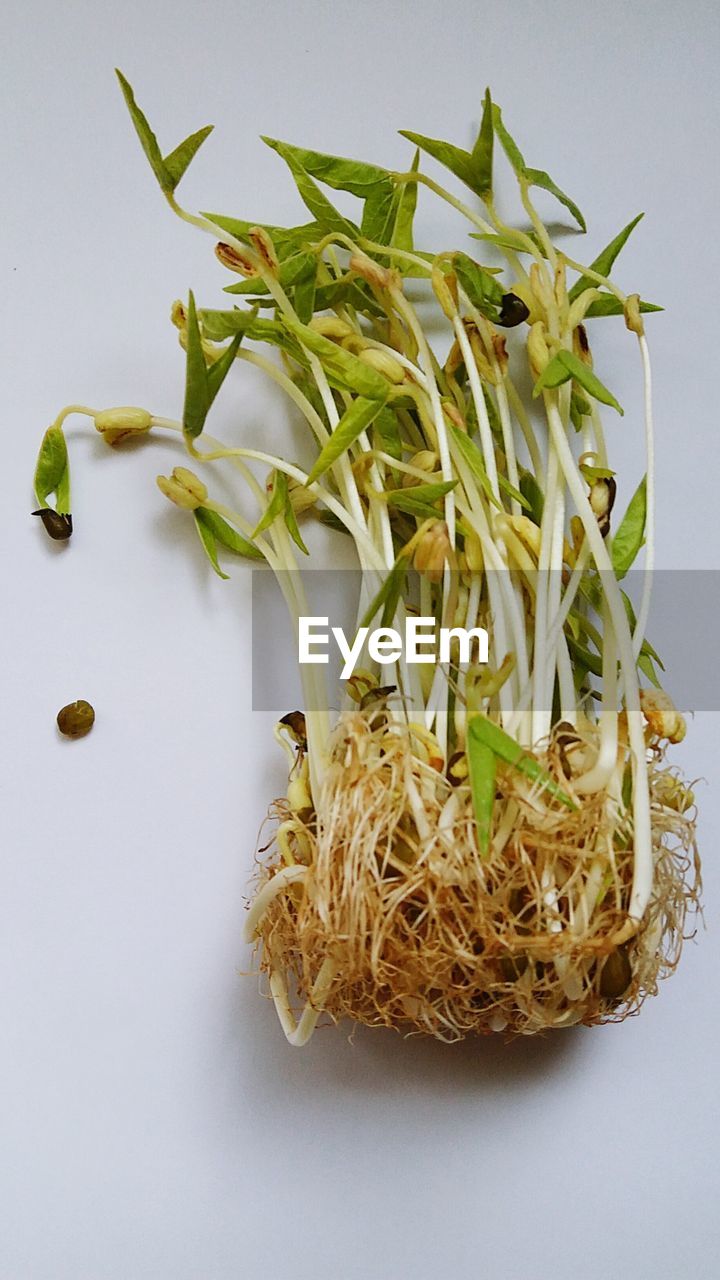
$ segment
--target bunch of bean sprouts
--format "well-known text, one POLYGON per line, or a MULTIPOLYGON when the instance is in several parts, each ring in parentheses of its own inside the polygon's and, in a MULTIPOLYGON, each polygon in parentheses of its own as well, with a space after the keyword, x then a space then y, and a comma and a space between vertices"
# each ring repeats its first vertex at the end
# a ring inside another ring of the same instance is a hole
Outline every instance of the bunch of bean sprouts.
POLYGON ((557 197, 584 231, 581 212, 544 172, 527 166, 488 92, 474 150, 409 133, 418 148, 411 167, 399 173, 266 139, 288 165, 312 220, 290 228, 183 210, 174 189, 210 130, 200 130, 165 157, 126 80, 119 80, 147 158, 175 214, 214 237, 218 259, 232 274, 230 305, 218 310, 177 302, 171 311, 187 360, 184 417, 177 422, 141 409, 68 406, 44 436, 35 486, 46 528, 70 512, 63 424, 69 413, 87 413, 110 445, 150 432, 173 434, 194 463, 228 467, 256 503, 256 515, 213 498, 203 477, 183 465, 157 480, 164 495, 189 512, 215 571, 229 552, 263 561, 276 575, 295 629, 309 610, 303 578, 303 525, 317 518, 353 539, 362 576, 357 623, 391 627, 418 613, 443 627, 487 628, 490 661, 482 666, 453 647, 449 661, 417 667, 400 658, 381 669, 366 656, 343 690, 339 717, 315 664, 300 667, 305 707, 285 714, 276 731, 290 759, 288 794, 275 802, 246 926, 289 1041, 305 1044, 322 1014, 454 1039, 473 1031, 533 1032, 627 1017, 675 966, 700 885, 692 792, 665 759, 666 746, 684 736, 684 720, 658 685, 656 654, 646 639, 654 556, 654 461, 651 372, 643 315, 657 308, 619 290, 609 273, 637 218, 587 268, 553 242, 531 196, 538 187, 557 197), (612 434, 600 414, 623 411, 594 368, 587 327, 619 315, 637 345, 643 387, 647 470, 620 523, 613 522, 612 434), (204 426, 222 382, 245 362, 257 366, 282 389, 309 430, 314 462, 304 467, 246 442, 220 442, 204 426), (463 213, 474 237, 470 250, 427 251, 414 246, 413 217, 420 188, 463 213), (522 226, 509 227, 496 211, 493 149, 499 140, 515 173, 523 211, 522 226), (445 165, 473 193, 467 204, 420 170, 420 151, 445 165), (620 582, 644 544, 643 586, 637 616, 620 582), (326 188, 345 190, 361 202, 359 224, 344 216, 327 197, 326 188), (427 336, 442 324, 442 357, 427 336))

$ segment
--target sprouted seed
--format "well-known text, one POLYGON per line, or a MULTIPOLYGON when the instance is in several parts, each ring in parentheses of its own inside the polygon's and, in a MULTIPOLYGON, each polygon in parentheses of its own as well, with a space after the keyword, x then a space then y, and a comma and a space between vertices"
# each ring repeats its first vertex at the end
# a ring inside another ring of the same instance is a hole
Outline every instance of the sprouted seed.
POLYGON ((321 1019, 348 1019, 456 1040, 469 1033, 531 1034, 565 1026, 620 1020, 635 1012, 676 964, 701 890, 693 793, 665 753, 685 732, 685 722, 659 684, 662 665, 646 636, 654 560, 654 444, 650 361, 644 317, 660 308, 620 289, 611 273, 639 215, 585 266, 553 240, 533 200, 537 187, 557 200, 582 233, 587 227, 578 205, 542 170, 528 167, 488 90, 472 151, 413 132, 411 163, 397 171, 264 138, 288 167, 307 212, 297 226, 261 225, 237 216, 187 212, 176 199, 177 186, 211 129, 201 129, 165 155, 126 79, 118 73, 125 101, 149 164, 174 214, 213 237, 216 258, 230 273, 222 307, 175 301, 170 315, 186 360, 184 408, 180 422, 135 407, 101 410, 70 404, 44 436, 34 485, 46 524, 69 510, 69 472, 62 424, 70 413, 84 414, 112 446, 134 436, 170 436, 207 478, 182 465, 157 480, 162 494, 188 513, 214 572, 224 579, 228 554, 263 561, 277 576, 295 629, 307 608, 300 559, 308 554, 300 524, 315 519, 351 537, 363 575, 357 627, 399 624, 418 611, 443 627, 485 628, 491 644, 487 666, 451 658, 417 669, 400 657, 382 671, 366 652, 342 691, 327 691, 315 664, 300 666, 305 706, 282 717, 274 732, 289 761, 288 792, 271 806, 272 838, 262 851, 246 927, 287 1039, 304 1045, 321 1019), (308 428, 311 463, 300 466, 249 440, 226 444, 207 434, 206 420, 226 378, 241 374, 244 363, 258 367, 283 391, 308 428), (618 315, 637 348, 643 389, 646 468, 622 517, 616 517, 613 424, 622 413, 609 368, 594 370, 592 326, 618 315), (470 248, 416 245, 414 219, 418 197, 430 194, 461 212, 470 227, 470 248), (508 226, 495 205, 497 142, 518 182, 521 225, 508 226), (212 467, 239 483, 256 507, 252 516, 214 496, 212 467), (644 545, 643 591, 637 614, 620 584, 644 545), (420 167, 421 154, 448 170, 472 195, 463 200, 420 167), (357 222, 336 209, 331 191, 346 191, 359 202, 357 222), (429 341, 440 325, 445 335, 442 358, 429 341))
POLYGON ((95 713, 91 704, 85 700, 78 700, 63 707, 57 715, 57 726, 62 735, 71 738, 80 738, 86 736, 92 728, 95 720, 95 713))

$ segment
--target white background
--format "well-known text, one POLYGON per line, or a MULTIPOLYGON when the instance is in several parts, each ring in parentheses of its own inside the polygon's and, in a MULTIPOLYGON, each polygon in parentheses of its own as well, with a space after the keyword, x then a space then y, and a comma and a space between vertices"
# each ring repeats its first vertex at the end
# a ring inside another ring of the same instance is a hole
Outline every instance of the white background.
MULTIPOLYGON (((239 933, 258 826, 284 775, 267 718, 249 712, 249 571, 235 566, 230 584, 211 578, 184 518, 160 499, 153 476, 178 460, 165 445, 114 453, 77 425, 70 432, 76 535, 65 550, 49 544, 29 515, 34 454, 43 429, 65 402, 142 404, 172 416, 181 408, 183 364, 167 307, 191 285, 212 306, 224 281, 208 240, 172 219, 140 152, 111 70, 116 63, 128 74, 166 149, 208 121, 218 126, 180 189, 187 205, 282 223, 303 217, 282 162, 257 139, 260 133, 401 167, 409 149, 393 130, 403 126, 468 144, 487 82, 528 157, 573 193, 590 218, 586 261, 637 211, 647 212, 618 266, 619 283, 667 306, 649 328, 657 375, 660 565, 719 567, 717 416, 710 382, 717 368, 718 12, 712 3, 306 3, 141 3, 28 3, 3 15, 2 474, 3 521, 2 1008, 1 1274, 4 1280, 467 1280, 595 1280, 612 1273, 647 1280, 717 1276, 718 841, 717 716, 698 716, 677 756, 699 785, 708 924, 656 1001, 624 1026, 560 1033, 545 1041, 472 1041, 450 1048, 378 1032, 323 1030, 304 1052, 287 1047, 270 1005, 259 999, 239 933), (96 729, 81 743, 59 741, 53 723, 59 706, 81 696, 97 707, 96 729)), ((620 322, 609 322, 595 350, 628 414, 610 425, 613 460, 626 498, 641 469, 637 360, 620 322)), ((284 409, 247 371, 219 402, 213 425, 251 440, 280 435, 284 409)), ((418 222, 428 246, 456 247, 460 224, 422 197, 418 222)))

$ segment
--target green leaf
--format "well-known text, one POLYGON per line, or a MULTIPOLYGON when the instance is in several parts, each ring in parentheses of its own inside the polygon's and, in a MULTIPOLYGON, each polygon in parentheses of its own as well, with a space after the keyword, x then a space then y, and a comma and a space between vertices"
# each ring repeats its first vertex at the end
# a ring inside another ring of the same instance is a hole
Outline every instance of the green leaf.
MULTIPOLYGON (((278 275, 278 280, 281 286, 286 289, 309 277, 313 277, 317 268, 318 261, 316 253, 301 251, 288 257, 281 263, 278 275)), ((259 277, 249 277, 224 287, 223 292, 234 295, 243 295, 247 294, 264 295, 269 293, 269 289, 266 283, 259 277)))
POLYGON ((520 150, 503 123, 501 109, 493 103, 493 118, 495 131, 518 178, 532 186, 540 187, 555 196, 569 211, 575 219, 582 231, 586 231, 585 219, 577 205, 561 190, 545 171, 528 167, 520 150))
POLYGON ((648 653, 641 651, 637 664, 638 668, 654 686, 659 689, 662 687, 660 681, 654 668, 653 661, 648 653))
POLYGON ((253 538, 271 526, 275 520, 282 516, 292 539, 306 556, 309 552, 300 534, 295 513, 289 495, 288 478, 286 474, 278 469, 274 471, 272 489, 269 503, 264 514, 252 533, 253 538))
POLYGON ((408 488, 385 491, 385 497, 389 505, 404 509, 404 502, 408 497, 415 503, 419 502, 432 506, 458 485, 458 479, 446 482, 426 483, 414 484, 408 488))
POLYGON ((544 249, 538 242, 534 232, 519 233, 509 228, 500 233, 469 233, 472 238, 482 242, 486 242, 497 247, 511 250, 517 253, 530 253, 526 240, 531 239, 542 256, 546 256, 544 249))
POLYGON ((487 856, 490 848, 490 839, 496 788, 496 756, 492 749, 476 735, 470 732, 467 740, 466 751, 472 800, 477 832, 478 847, 482 856, 487 856))
MULTIPOLYGON (((640 652, 640 657, 651 660, 651 664, 656 663, 662 671, 666 671, 664 665, 657 652, 647 639, 646 637, 643 641, 640 652)), ((633 605, 626 592, 622 591, 620 593, 622 597, 631 632, 635 631, 637 621, 633 605)), ((641 670, 645 670, 645 674, 653 681, 657 679, 652 668, 652 675, 642 667, 638 659, 638 665, 641 670)))
POLYGON ((595 399, 614 408, 622 416, 624 411, 616 399, 589 367, 570 351, 562 350, 551 359, 543 372, 536 382, 533 389, 533 397, 537 397, 544 389, 555 389, 572 378, 578 383, 595 399))
POLYGON ((61 514, 69 514, 69 465, 67 447, 64 433, 60 427, 51 426, 44 434, 38 455, 34 478, 34 488, 37 501, 40 507, 48 507, 47 497, 52 493, 56 493, 57 511, 61 514))
POLYGON ((483 198, 492 193, 493 144, 494 140, 492 101, 489 88, 485 92, 483 111, 479 133, 470 157, 478 193, 483 198))
POLYGON ((204 337, 212 341, 221 341, 229 337, 234 337, 239 334, 244 335, 248 333, 256 322, 257 316, 255 310, 250 311, 235 308, 231 310, 201 309, 198 313, 198 319, 204 337))
POLYGON ((587 227, 585 219, 581 211, 575 202, 552 180, 547 172, 534 169, 527 169, 525 177, 531 185, 545 190, 551 194, 564 206, 568 209, 582 231, 586 233, 587 227))
POLYGON ((436 521, 442 518, 442 514, 435 505, 414 495, 414 489, 421 486, 414 486, 410 489, 393 491, 392 501, 388 500, 390 506, 421 521, 431 519, 436 521))
POLYGON ((579 392, 576 387, 571 391, 570 412, 570 418, 574 429, 578 432, 582 430, 583 424, 583 418, 591 413, 591 407, 587 400, 579 392))
POLYGON ((358 396, 343 414, 327 442, 322 449, 308 477, 308 483, 315 481, 329 469, 355 442, 359 436, 373 421, 382 409, 382 403, 378 400, 369 400, 358 396))
POLYGON ((475 262, 466 254, 460 252, 453 255, 453 266, 459 282, 472 304, 490 319, 496 319, 501 305, 505 290, 495 277, 479 264, 475 262))
POLYGON ((435 139, 410 131, 400 130, 401 135, 405 137, 448 169, 466 185, 478 195, 482 194, 477 188, 472 159, 470 153, 443 140, 435 139))
POLYGON ((534 755, 525 750, 517 741, 504 732, 500 727, 483 715, 477 714, 471 717, 468 724, 468 738, 487 747, 499 758, 516 769, 533 782, 537 783, 567 807, 575 811, 578 807, 542 767, 534 755))
POLYGON ((449 424, 450 431, 452 439, 461 455, 466 462, 489 502, 499 508, 501 505, 493 492, 485 466, 482 454, 477 447, 461 429, 452 424, 449 424))
POLYGON ((390 385, 387 379, 355 356, 308 326, 298 322, 289 317, 283 317, 283 322, 300 343, 317 356, 326 372, 330 373, 340 386, 363 397, 385 403, 389 395, 390 385))
POLYGON ((361 227, 361 235, 367 239, 382 244, 387 244, 392 234, 396 201, 396 190, 389 178, 386 178, 369 193, 365 202, 361 227))
POLYGON ((376 165, 300 147, 265 137, 263 141, 278 152, 288 162, 291 158, 308 174, 334 189, 346 191, 362 199, 367 199, 375 187, 381 187, 389 181, 388 170, 376 165))
POLYGON ((624 577, 632 565, 644 542, 644 538, 647 509, 646 476, 644 476, 629 503, 624 516, 613 538, 611 555, 613 567, 619 580, 624 577))
MULTIPOLYGON (((417 204, 418 182, 412 181, 403 184, 399 191, 394 223, 390 242, 393 247, 408 252, 413 252, 414 247, 413 230, 413 224, 417 204)), ((414 173, 418 172, 420 151, 416 148, 410 170, 414 173)))
POLYGON ((322 509, 317 513, 320 523, 338 532, 351 536, 347 528, 334 512, 327 509, 322 509))
POLYGON ((403 451, 398 419, 396 413, 390 408, 386 406, 381 408, 375 420, 373 430, 376 442, 385 453, 397 460, 401 460, 403 451))
POLYGON ((217 513, 204 507, 200 507, 195 510, 195 515, 206 528, 211 531, 217 543, 234 553, 249 559, 260 560, 264 558, 263 553, 239 533, 217 513))
POLYGON ((357 240, 360 231, 355 225, 344 218, 317 186, 295 154, 296 149, 278 140, 263 137, 263 141, 283 158, 290 169, 301 197, 309 211, 325 231, 345 235, 357 240))
POLYGON ((190 291, 188 304, 186 380, 183 416, 183 431, 187 439, 193 440, 202 432, 208 412, 234 360, 243 336, 243 331, 237 331, 232 341, 220 358, 209 367, 206 363, 193 293, 190 291))
POLYGON ((535 477, 530 471, 524 470, 520 478, 520 490, 527 503, 534 522, 539 526, 541 526, 544 507, 544 495, 535 477))
MULTIPOLYGON (((624 307, 615 296, 609 293, 603 295, 592 302, 585 313, 586 318, 595 318, 609 316, 624 315, 624 307)), ((641 301, 639 309, 641 313, 659 312, 663 310, 661 306, 641 301)))
POLYGON ((389 626, 393 621, 403 590, 408 566, 405 556, 399 556, 384 580, 378 592, 371 602, 359 625, 358 630, 368 626, 382 608, 382 625, 389 626))
MULTIPOLYGON (((606 246, 590 265, 590 269, 607 278, 610 274, 615 261, 632 232, 644 215, 640 213, 606 246)), ((572 302, 586 289, 596 287, 595 283, 586 276, 581 276, 568 292, 568 298, 572 302)))
POLYGON ((190 135, 173 150, 167 157, 163 158, 157 139, 144 114, 137 104, 132 87, 120 71, 115 69, 126 104, 143 149, 162 191, 166 194, 172 194, 201 145, 212 131, 213 126, 207 126, 190 135))
POLYGON ((166 168, 156 137, 143 113, 136 103, 132 87, 117 67, 116 72, 127 107, 143 149, 157 180, 163 191, 172 191, 172 180, 166 168))
POLYGON ((199 513, 203 508, 197 508, 194 513, 196 528, 202 545, 215 573, 222 579, 228 580, 229 576, 221 569, 217 555, 217 542, 212 528, 206 525, 199 513))
POLYGON ((278 517, 284 513, 287 500, 287 478, 284 472, 275 469, 270 497, 266 510, 253 531, 252 535, 253 539, 270 527, 278 517))
POLYGON ((263 223, 259 221, 244 220, 204 211, 201 216, 209 220, 221 231, 248 244, 250 229, 260 227, 269 233, 272 239, 279 258, 282 262, 287 257, 293 255, 324 234, 323 229, 317 221, 289 228, 263 223))
POLYGON ((505 127, 502 116, 502 111, 496 103, 492 108, 494 129, 516 174, 521 177, 526 177, 527 167, 523 156, 514 140, 505 127))
POLYGON ((284 513, 284 518, 286 527, 293 541, 305 555, 310 555, 309 551, 300 533, 295 511, 288 492, 286 499, 284 513))
POLYGON ((213 126, 207 126, 190 135, 173 150, 164 160, 164 166, 172 184, 172 191, 176 188, 192 160, 202 144, 213 130, 213 126))
POLYGON ((314 271, 300 278, 293 287, 292 298, 295 311, 301 323, 309 323, 314 314, 316 301, 316 283, 317 279, 316 272, 317 262, 314 271))

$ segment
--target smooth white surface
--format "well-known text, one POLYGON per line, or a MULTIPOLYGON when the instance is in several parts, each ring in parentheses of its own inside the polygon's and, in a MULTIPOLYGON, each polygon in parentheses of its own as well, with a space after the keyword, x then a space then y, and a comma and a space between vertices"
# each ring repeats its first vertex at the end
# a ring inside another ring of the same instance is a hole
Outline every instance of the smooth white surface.
MULTIPOLYGON (((66 551, 50 546, 29 516, 31 468, 42 429, 66 401, 146 404, 159 414, 179 412, 184 365, 166 311, 189 284, 210 301, 224 281, 208 240, 172 220, 140 153, 111 71, 123 67, 166 147, 209 120, 218 126, 181 188, 187 205, 282 222, 302 215, 282 163, 257 140, 260 133, 399 166, 408 154, 396 126, 468 141, 487 81, 528 156, 574 194, 591 221, 587 259, 641 207, 648 215, 625 251, 617 278, 668 308, 650 327, 659 409, 659 564, 718 568, 717 427, 710 391, 716 356, 718 12, 713 4, 427 3, 88 3, 18 5, 3 18, 3 576, 2 965, 2 1280, 525 1280, 709 1278, 718 1274, 717 717, 698 717, 678 758, 712 785, 699 788, 709 927, 657 1000, 624 1026, 569 1032, 543 1042, 469 1042, 453 1048, 366 1032, 321 1031, 304 1052, 287 1048, 271 1007, 258 998, 239 936, 253 848, 267 802, 284 784, 267 717, 249 714, 249 574, 238 568, 227 585, 211 579, 182 518, 159 499, 153 475, 176 462, 168 446, 115 453, 72 428, 76 535, 66 551), (54 713, 73 697, 89 697, 99 714, 91 737, 72 744, 55 738, 54 713)), ((636 359, 617 329, 599 340, 629 414, 611 435, 628 494, 641 466, 636 359)), ((217 407, 217 424, 280 440, 284 408, 248 371, 217 407)), ((448 213, 424 198, 419 217, 427 244, 460 234, 448 213)))

